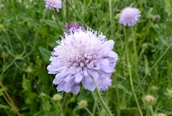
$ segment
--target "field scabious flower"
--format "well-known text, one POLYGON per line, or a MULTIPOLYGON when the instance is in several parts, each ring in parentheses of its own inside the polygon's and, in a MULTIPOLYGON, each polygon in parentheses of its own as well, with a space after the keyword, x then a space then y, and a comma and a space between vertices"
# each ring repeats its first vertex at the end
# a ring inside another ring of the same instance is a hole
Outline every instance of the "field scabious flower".
POLYGON ((114 68, 118 59, 118 55, 113 51, 112 50, 114 45, 114 41, 110 40, 106 40, 106 38, 103 34, 98 35, 96 31, 90 30, 92 29, 83 30, 81 28, 77 29, 74 29, 67 33, 64 33, 64 37, 60 37, 62 38, 62 40, 57 42, 59 45, 55 47, 51 57, 50 58, 51 63, 47 68, 49 74, 54 74, 56 75, 54 81, 53 79, 53 84, 57 85, 57 91, 61 91, 70 92, 77 94, 80 90, 80 85, 82 84, 84 88, 90 90, 90 91, 94 91, 96 87, 97 86, 99 90, 106 90, 111 84, 111 78, 110 80, 111 75, 115 70, 114 68))
POLYGON ((81 28, 83 31, 85 30, 83 26, 82 26, 77 23, 73 23, 69 24, 67 22, 66 26, 68 31, 72 30, 70 29, 75 29, 73 30, 81 28))
POLYGON ((62 8, 62 0, 45 0, 46 4, 45 6, 50 9, 52 10, 55 9, 58 11, 60 11, 58 10, 62 8))
POLYGON ((119 23, 125 26, 129 25, 127 26, 133 26, 137 21, 138 20, 139 20, 140 15, 141 17, 139 9, 130 7, 127 7, 123 9, 120 14, 119 23))

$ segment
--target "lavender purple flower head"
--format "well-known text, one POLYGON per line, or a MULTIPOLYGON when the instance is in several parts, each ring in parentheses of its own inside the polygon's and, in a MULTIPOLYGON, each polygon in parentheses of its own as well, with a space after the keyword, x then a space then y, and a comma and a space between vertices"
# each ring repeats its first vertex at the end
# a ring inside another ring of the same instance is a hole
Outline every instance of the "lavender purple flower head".
POLYGON ((84 32, 85 28, 77 23, 72 23, 70 24, 66 23, 67 32, 68 31, 75 29, 73 30, 81 28, 84 32))
POLYGON ((62 0, 45 0, 46 5, 45 6, 50 9, 52 10, 56 9, 58 13, 60 8, 61 10, 62 6, 62 0))
POLYGON ((121 11, 120 16, 119 23, 125 26, 128 26, 126 25, 131 26, 132 26, 138 21, 140 16, 141 16, 140 13, 139 9, 131 7, 127 7, 125 8, 121 11))
POLYGON ((97 86, 99 91, 102 91, 107 90, 110 85, 111 87, 111 75, 115 70, 114 68, 118 59, 118 55, 113 51, 112 52, 114 45, 114 41, 110 40, 107 40, 105 36, 101 34, 100 35, 95 31, 90 29, 84 30, 83 31, 80 27, 79 29, 75 29, 68 32, 69 33, 64 33, 64 37, 61 37, 61 41, 56 41, 59 45, 55 47, 51 57, 50 58, 51 63, 47 67, 48 73, 51 74, 55 74, 55 77, 53 81, 53 84, 57 85, 57 91, 60 91, 71 92, 75 94, 79 93, 81 84, 86 89, 91 90, 89 91, 94 91, 97 86))

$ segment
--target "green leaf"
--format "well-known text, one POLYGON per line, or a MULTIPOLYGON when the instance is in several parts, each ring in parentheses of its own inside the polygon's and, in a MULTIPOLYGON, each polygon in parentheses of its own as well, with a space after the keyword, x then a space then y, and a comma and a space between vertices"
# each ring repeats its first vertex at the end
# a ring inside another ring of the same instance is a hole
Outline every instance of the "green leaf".
POLYGON ((48 50, 42 47, 39 47, 39 50, 44 61, 48 64, 50 63, 49 59, 51 54, 52 53, 48 50))
POLYGON ((172 12, 172 0, 164 0, 165 6, 165 11, 168 13, 172 12))
POLYGON ((4 93, 2 92, 7 89, 4 87, 5 88, 1 88, 0 91, 0 95, 1 97, 4 93))
POLYGON ((123 85, 119 84, 116 85, 118 86, 115 85, 111 87, 117 88, 116 87, 123 90, 124 92, 130 95, 132 95, 132 93, 127 90, 123 85))
POLYGON ((57 22, 53 20, 45 20, 43 22, 45 22, 49 26, 56 30, 54 30, 58 32, 61 33, 61 31, 60 28, 63 29, 64 25, 62 22, 58 21, 58 24, 57 24, 57 22), (59 26, 58 25, 59 24, 59 26), (60 26, 60 27, 59 27, 60 26))
POLYGON ((0 109, 12 109, 8 106, 4 105, 0 104, 0 109))
POLYGON ((23 79, 22 84, 23 89, 28 92, 29 91, 31 91, 31 84, 30 80, 29 80, 24 76, 26 75, 23 75, 23 79))

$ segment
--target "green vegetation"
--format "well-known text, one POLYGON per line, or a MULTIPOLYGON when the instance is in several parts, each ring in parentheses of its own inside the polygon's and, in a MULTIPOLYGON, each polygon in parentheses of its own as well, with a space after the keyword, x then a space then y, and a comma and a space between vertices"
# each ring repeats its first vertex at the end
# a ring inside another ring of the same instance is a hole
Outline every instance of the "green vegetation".
POLYGON ((106 116, 106 112, 101 106, 96 96, 95 92, 91 92, 82 88, 78 95, 73 95, 72 93, 58 92, 52 82, 54 78, 54 75, 49 75, 46 68, 49 63, 49 59, 53 47, 57 45, 56 41, 60 39, 60 35, 64 35, 62 31, 65 29, 66 22, 71 23, 76 22, 83 26, 92 28, 100 33, 102 32, 107 38, 115 41, 115 46, 114 50, 118 53, 119 57, 115 71, 112 76, 113 84, 107 91, 101 93, 105 102, 112 113, 116 116, 158 116, 158 113, 163 113, 168 116, 172 116, 172 31, 172 4, 171 0, 86 0, 63 0, 63 5, 59 12, 45 8, 45 4, 44 0, 1 0, 0 3, 0 86, 0 115, 3 116, 90 116, 106 116), (127 6, 132 6, 139 9, 141 12, 140 20, 132 27, 125 27, 118 23, 119 12, 127 6), (87 101, 85 107, 81 109, 78 105, 82 99, 87 101), (54 95, 58 93, 56 97, 54 95))

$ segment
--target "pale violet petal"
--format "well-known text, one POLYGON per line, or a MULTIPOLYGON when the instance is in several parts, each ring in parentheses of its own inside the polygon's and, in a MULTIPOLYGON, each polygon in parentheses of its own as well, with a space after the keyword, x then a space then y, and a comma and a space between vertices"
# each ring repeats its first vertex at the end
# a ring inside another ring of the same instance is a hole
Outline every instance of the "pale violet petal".
POLYGON ((80 83, 83 78, 82 74, 81 73, 77 73, 75 76, 74 82, 76 83, 80 83))
POLYGON ((95 79, 98 79, 98 75, 99 76, 97 72, 92 70, 90 70, 88 71, 91 76, 95 79))
POLYGON ((82 83, 85 89, 87 89, 91 91, 94 91, 96 87, 96 85, 93 80, 90 76, 86 76, 88 77, 84 77, 82 81, 82 83))
POLYGON ((83 72, 84 76, 88 76, 87 68, 84 68, 83 72))
POLYGON ((61 73, 63 72, 56 74, 55 79, 54 77, 53 84, 56 85, 57 85, 63 81, 67 75, 66 73, 61 73))
POLYGON ((69 81, 65 83, 64 88, 65 93, 66 92, 70 92, 72 88, 73 83, 73 79, 69 79, 71 80, 67 80, 69 81))
POLYGON ((76 84, 72 86, 72 90, 71 90, 74 95, 75 93, 75 95, 79 93, 80 89, 80 85, 78 84, 76 84))
POLYGON ((115 72, 114 67, 109 66, 105 65, 101 65, 100 69, 101 67, 101 71, 102 70, 105 72, 110 73, 114 72, 114 70, 115 72))
POLYGON ((101 59, 100 62, 102 65, 109 65, 109 61, 106 59, 101 59))
POLYGON ((65 82, 63 82, 59 84, 56 89, 58 90, 56 91, 63 91, 64 89, 65 82))

